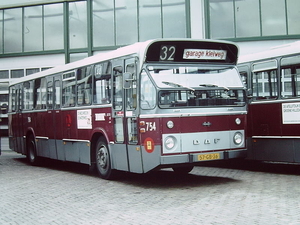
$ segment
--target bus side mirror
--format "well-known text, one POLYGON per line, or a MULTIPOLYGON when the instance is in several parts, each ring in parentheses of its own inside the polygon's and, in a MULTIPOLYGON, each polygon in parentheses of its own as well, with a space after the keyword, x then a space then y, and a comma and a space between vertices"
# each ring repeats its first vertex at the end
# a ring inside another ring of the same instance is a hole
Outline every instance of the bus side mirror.
POLYGON ((132 73, 127 72, 123 74, 123 87, 124 89, 128 89, 131 88, 132 84, 132 81, 134 81, 132 73))

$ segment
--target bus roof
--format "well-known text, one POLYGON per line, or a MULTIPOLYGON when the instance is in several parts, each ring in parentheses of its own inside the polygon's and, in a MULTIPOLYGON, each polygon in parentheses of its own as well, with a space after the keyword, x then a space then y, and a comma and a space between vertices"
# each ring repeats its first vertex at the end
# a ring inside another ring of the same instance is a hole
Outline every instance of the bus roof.
POLYGON ((300 53, 300 41, 298 41, 288 44, 286 44, 274 47, 267 50, 255 53, 244 55, 240 56, 238 60, 238 64, 243 64, 241 63, 256 61, 265 59, 269 59, 285 55, 290 55, 300 53))
POLYGON ((156 42, 167 41, 177 41, 196 42, 219 43, 229 44, 236 47, 238 50, 238 46, 232 42, 216 40, 204 39, 179 38, 177 39, 158 39, 150 40, 143 42, 138 42, 134 44, 123 47, 118 48, 118 49, 102 53, 99 53, 93 56, 87 57, 87 58, 70 63, 58 66, 36 73, 23 77, 15 79, 10 81, 10 85, 15 85, 13 84, 21 83, 25 81, 32 80, 49 75, 53 74, 57 74, 67 72, 81 67, 90 65, 120 57, 127 56, 134 54, 137 54, 141 59, 145 60, 145 53, 150 45, 156 42))

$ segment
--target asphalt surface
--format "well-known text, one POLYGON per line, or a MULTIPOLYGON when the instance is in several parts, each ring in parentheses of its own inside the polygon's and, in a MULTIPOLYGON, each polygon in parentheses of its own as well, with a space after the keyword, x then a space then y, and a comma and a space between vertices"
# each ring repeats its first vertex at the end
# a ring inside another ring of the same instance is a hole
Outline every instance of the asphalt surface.
POLYGON ((0 157, 0 225, 13 224, 26 224, 30 225, 55 224, 147 224, 152 225, 173 224, 242 224, 292 225, 300 224, 300 166, 255 163, 247 162, 230 162, 208 163, 200 167, 195 167, 191 173, 180 177, 170 170, 157 171, 141 175, 137 174, 121 173, 119 179, 112 181, 104 180, 89 172, 87 166, 79 164, 45 160, 43 167, 35 167, 28 165, 25 157, 14 152, 5 150, 0 157))

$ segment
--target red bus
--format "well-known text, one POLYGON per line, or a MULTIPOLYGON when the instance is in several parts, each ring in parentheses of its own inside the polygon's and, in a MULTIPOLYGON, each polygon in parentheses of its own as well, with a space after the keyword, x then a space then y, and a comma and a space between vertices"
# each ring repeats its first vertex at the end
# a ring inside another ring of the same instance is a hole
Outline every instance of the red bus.
POLYGON ((300 110, 300 42, 296 42, 291 44, 281 46, 265 51, 240 57, 238 64, 238 68, 244 80, 249 92, 248 125, 247 135, 248 159, 266 161, 296 163, 300 163, 300 118, 299 114, 300 110))
POLYGON ((246 153, 245 139, 246 111, 245 89, 236 67, 238 51, 237 46, 231 43, 217 41, 184 39, 172 40, 161 39, 138 43, 106 53, 96 55, 79 61, 21 78, 10 83, 9 114, 9 131, 10 147, 15 151, 26 155, 31 164, 37 164, 41 157, 87 164, 96 169, 103 179, 111 179, 117 170, 138 173, 145 173, 152 170, 166 167, 173 168, 174 172, 187 173, 197 164, 207 160, 218 160, 245 157, 246 153))

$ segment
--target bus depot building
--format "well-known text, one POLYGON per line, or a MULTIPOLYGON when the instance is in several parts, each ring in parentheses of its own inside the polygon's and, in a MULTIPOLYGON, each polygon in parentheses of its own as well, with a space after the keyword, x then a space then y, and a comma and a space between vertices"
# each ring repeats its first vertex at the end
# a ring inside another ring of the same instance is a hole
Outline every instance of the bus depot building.
POLYGON ((300 0, 276 0, 276 4, 271 0, 120 0, 50 0, 46 1, 40 0, 1 0, 0 5, 0 104, 1 108, 0 119, 0 133, 2 137, 8 136, 8 121, 6 111, 6 107, 8 103, 8 87, 10 81, 50 68, 79 60, 98 53, 113 50, 123 46, 151 39, 162 38, 218 39, 236 42, 239 46, 241 55, 265 50, 277 46, 291 43, 300 40, 300 0))

